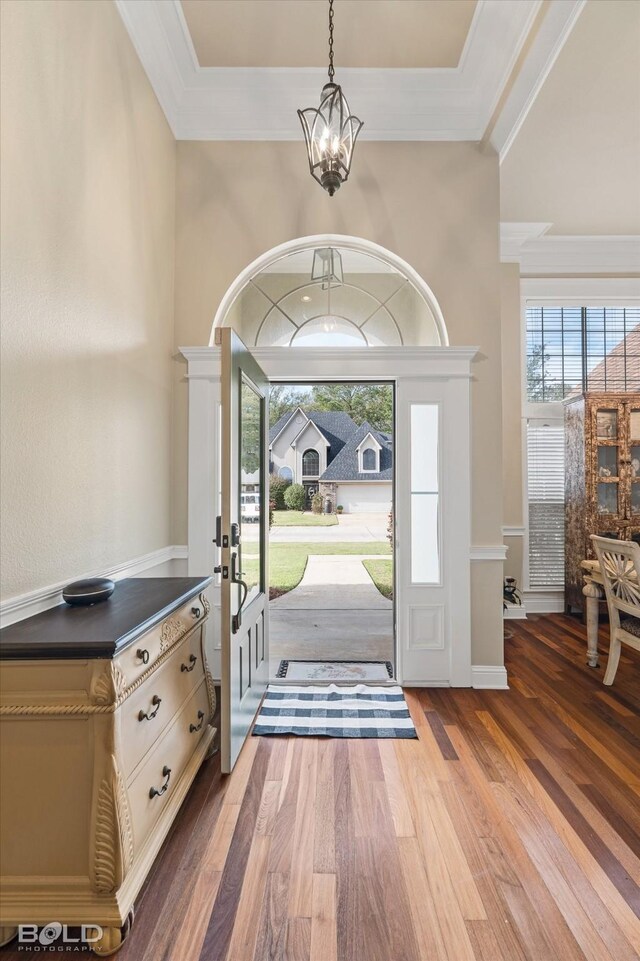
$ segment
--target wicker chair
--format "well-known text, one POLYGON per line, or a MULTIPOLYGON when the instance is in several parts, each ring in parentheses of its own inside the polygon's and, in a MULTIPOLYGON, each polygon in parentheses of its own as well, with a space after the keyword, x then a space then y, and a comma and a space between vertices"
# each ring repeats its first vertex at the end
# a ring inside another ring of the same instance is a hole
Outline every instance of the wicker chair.
POLYGON ((607 667, 604 679, 604 685, 612 685, 617 670, 621 651, 621 644, 626 644, 640 652, 640 546, 634 542, 617 540, 591 535, 592 540, 603 578, 610 622, 610 645, 607 667))

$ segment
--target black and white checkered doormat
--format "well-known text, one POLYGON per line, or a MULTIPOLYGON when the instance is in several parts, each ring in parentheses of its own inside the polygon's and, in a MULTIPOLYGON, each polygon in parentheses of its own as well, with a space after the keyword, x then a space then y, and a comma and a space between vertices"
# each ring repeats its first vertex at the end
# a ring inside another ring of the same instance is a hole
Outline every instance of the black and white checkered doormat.
POLYGON ((354 738, 418 738, 401 687, 376 687, 362 684, 348 687, 329 685, 300 687, 269 685, 254 727, 253 735, 264 736, 292 733, 297 735, 354 738))

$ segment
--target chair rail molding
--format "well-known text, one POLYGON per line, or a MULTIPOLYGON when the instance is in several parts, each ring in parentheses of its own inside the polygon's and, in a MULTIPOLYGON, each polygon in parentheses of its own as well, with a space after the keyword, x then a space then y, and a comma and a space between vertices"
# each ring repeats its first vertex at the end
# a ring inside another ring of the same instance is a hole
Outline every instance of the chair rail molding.
POLYGON ((498 544, 494 545, 475 545, 471 547, 470 558, 473 561, 493 561, 502 562, 506 560, 507 549, 504 544, 498 544))
POLYGON ((109 578, 116 581, 135 576, 158 565, 177 559, 186 559, 188 555, 187 545, 171 545, 108 568, 70 575, 63 581, 0 601, 0 626, 5 627, 63 603, 62 590, 69 582, 98 576, 109 578))

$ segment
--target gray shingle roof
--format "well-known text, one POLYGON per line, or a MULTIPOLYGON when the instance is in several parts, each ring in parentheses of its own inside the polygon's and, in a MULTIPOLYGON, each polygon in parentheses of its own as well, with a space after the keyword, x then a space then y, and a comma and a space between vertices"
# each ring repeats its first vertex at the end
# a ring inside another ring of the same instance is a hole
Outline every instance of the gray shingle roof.
POLYGON ((350 481, 391 480, 393 475, 393 455, 390 435, 374 430, 366 420, 361 426, 357 427, 350 438, 336 457, 332 459, 324 473, 320 478, 321 481, 350 481), (380 459, 380 472, 373 473, 369 472, 362 473, 358 471, 359 461, 357 449, 361 442, 370 433, 381 444, 380 459))
MULTIPOLYGON (((305 411, 305 415, 322 431, 330 445, 328 452, 328 466, 320 480, 334 481, 357 480, 391 480, 393 473, 392 435, 373 429, 367 421, 358 427, 348 413, 328 411, 305 411), (380 460, 381 471, 377 473, 359 473, 357 447, 368 433, 372 434, 381 445, 380 460)), ((269 441, 273 441, 285 426, 295 411, 283 415, 269 431, 269 441)))

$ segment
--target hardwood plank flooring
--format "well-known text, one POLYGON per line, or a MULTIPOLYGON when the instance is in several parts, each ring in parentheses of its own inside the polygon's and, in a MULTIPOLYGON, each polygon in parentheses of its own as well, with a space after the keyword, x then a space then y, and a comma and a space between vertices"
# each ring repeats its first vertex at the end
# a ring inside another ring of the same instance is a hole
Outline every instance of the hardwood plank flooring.
MULTIPOLYGON (((576 620, 555 614, 507 623, 506 658, 510 691, 410 690, 406 695, 419 735, 419 741, 328 740, 292 737, 249 739, 232 776, 221 777, 216 757, 204 764, 140 896, 133 931, 119 953, 120 961, 546 961, 638 961, 640 953, 640 654, 624 651, 613 688, 602 687, 605 661, 598 671, 586 666, 585 628, 576 620)), ((13 944, 0 952, 1 960, 23 957, 13 944)))

